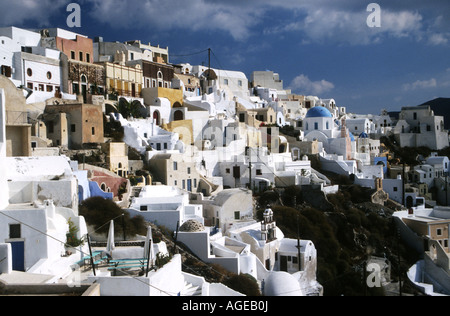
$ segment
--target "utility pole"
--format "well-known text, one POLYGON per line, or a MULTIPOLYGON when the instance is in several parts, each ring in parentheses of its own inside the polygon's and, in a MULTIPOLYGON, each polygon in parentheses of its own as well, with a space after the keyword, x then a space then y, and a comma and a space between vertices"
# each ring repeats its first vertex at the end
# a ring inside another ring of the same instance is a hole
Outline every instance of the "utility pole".
POLYGON ((301 271, 301 248, 300 243, 299 220, 299 215, 297 215, 297 240, 298 258, 298 270, 301 271))
POLYGON ((89 246, 90 260, 91 266, 93 271, 93 275, 96 276, 96 272, 95 268, 94 259, 92 255, 92 250, 90 241, 90 237, 89 234, 85 235, 87 236, 88 248, 89 246))
POLYGON ((211 50, 212 49, 208 48, 208 88, 210 83, 211 69, 211 50))

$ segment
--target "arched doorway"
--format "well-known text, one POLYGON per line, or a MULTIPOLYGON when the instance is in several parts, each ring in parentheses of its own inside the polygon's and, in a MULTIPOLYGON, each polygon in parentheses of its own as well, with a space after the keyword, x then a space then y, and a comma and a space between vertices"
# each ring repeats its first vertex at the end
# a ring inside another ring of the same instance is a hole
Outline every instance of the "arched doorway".
POLYGON ((159 126, 160 124, 160 115, 159 111, 154 111, 153 116, 154 122, 157 123, 155 124, 159 126))
POLYGON ((174 112, 174 121, 179 121, 184 120, 184 113, 180 110, 178 110, 174 112))
POLYGON ((87 78, 84 74, 82 75, 81 76, 81 91, 83 99, 83 103, 87 103, 87 78))

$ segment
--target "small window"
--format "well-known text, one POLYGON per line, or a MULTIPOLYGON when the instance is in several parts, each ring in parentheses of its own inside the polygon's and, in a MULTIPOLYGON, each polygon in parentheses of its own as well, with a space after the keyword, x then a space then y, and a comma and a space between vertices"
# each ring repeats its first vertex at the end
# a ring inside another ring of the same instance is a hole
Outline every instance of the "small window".
POLYGON ((28 68, 27 70, 27 74, 30 78, 33 74, 33 72, 31 68, 28 68))
POLYGON ((86 53, 86 62, 90 63, 90 54, 88 53, 86 53))
POLYGON ((79 61, 83 61, 83 52, 79 52, 79 61))
POLYGON ((73 51, 71 51, 71 59, 74 60, 75 60, 75 52, 73 51))
POLYGON ((442 230, 443 229, 439 228, 436 230, 437 236, 442 236, 442 230))
POLYGON ((238 211, 234 212, 234 218, 235 220, 239 220, 240 218, 240 213, 241 212, 238 211))
POLYGON ((46 86, 46 91, 49 92, 53 92, 53 86, 49 85, 46 86))
POLYGON ((12 239, 16 239, 21 238, 21 225, 19 224, 10 224, 9 229, 9 238, 12 239))
POLYGON ((177 162, 173 162, 173 170, 176 171, 178 170, 178 163, 177 162))
POLYGON ((190 174, 191 174, 191 169, 189 166, 187 169, 187 173, 190 174))
POLYGON ((77 125, 73 124, 71 126, 71 133, 75 133, 76 131, 76 126, 77 125))
POLYGON ((92 135, 95 135, 95 127, 92 127, 92 135))
POLYGON ((262 170, 261 169, 257 169, 256 171, 256 175, 261 176, 262 174, 262 170))
POLYGON ((39 91, 43 92, 44 90, 44 85, 43 84, 39 84, 39 91))
POLYGON ((52 77, 52 73, 50 71, 48 72, 47 73, 47 79, 49 79, 49 81, 52 77))
POLYGON ((226 174, 230 174, 231 171, 230 168, 226 168, 226 174))
POLYGON ((140 211, 147 211, 148 210, 147 205, 141 205, 140 207, 140 211))

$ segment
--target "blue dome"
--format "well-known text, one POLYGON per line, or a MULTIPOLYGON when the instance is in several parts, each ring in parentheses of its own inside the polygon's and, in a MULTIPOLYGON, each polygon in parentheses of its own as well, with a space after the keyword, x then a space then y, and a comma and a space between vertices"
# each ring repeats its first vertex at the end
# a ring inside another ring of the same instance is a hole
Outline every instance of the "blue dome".
POLYGON ((368 135, 364 132, 362 132, 359 136, 359 138, 368 138, 368 135))
POLYGON ((320 106, 316 106, 318 107, 314 107, 309 110, 306 116, 306 118, 312 118, 319 117, 332 118, 332 115, 329 110, 324 107, 320 106))

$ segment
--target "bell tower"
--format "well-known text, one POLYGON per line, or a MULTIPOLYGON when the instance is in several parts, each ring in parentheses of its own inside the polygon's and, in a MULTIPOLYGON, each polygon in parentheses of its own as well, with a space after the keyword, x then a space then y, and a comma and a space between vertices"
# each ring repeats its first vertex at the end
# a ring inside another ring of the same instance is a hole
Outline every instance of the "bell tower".
POLYGON ((276 239, 276 222, 274 221, 273 212, 269 204, 267 207, 264 212, 263 215, 263 220, 261 223, 261 239, 267 241, 265 242, 269 242, 276 239))

